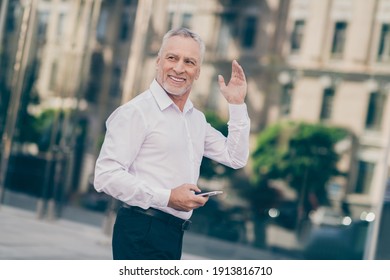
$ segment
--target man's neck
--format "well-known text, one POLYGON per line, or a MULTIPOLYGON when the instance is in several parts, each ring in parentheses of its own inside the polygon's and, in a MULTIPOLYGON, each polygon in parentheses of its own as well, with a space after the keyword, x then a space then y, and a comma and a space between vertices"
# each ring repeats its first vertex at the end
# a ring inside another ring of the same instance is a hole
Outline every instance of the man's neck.
POLYGON ((179 109, 182 113, 183 112, 185 105, 189 96, 189 92, 186 93, 182 95, 173 95, 167 92, 167 94, 179 109))

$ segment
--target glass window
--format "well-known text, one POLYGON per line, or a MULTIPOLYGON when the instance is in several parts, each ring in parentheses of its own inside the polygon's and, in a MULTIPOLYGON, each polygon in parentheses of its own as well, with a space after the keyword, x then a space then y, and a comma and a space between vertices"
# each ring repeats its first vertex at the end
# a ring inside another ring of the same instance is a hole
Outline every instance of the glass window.
POLYGON ((10 5, 9 3, 9 8, 7 13, 6 14, 6 31, 9 33, 11 33, 15 31, 17 23, 17 19, 20 15, 18 14, 18 10, 16 6, 18 4, 15 2, 11 1, 10 5))
POLYGON ((290 114, 291 109, 291 105, 292 93, 293 88, 291 84, 287 84, 289 85, 283 85, 282 89, 281 104, 281 114, 282 116, 286 116, 290 114))
POLYGON ((132 0, 124 0, 124 5, 127 6, 131 6, 132 4, 132 0))
POLYGON ((186 28, 191 28, 191 26, 192 14, 188 13, 184 13, 182 16, 182 26, 186 28))
POLYGON ((112 73, 112 80, 110 88, 110 96, 115 97, 116 97, 120 96, 121 92, 121 81, 122 71, 120 67, 119 66, 115 66, 112 73))
POLYGON ((45 11, 41 12, 38 12, 38 16, 37 33, 37 38, 40 43, 42 43, 45 41, 46 37, 47 26, 49 15, 49 13, 45 11))
POLYGON ((64 13, 60 13, 59 15, 57 27, 57 40, 58 42, 62 41, 64 33, 65 23, 66 14, 64 13))
POLYGON ((107 25, 109 17, 108 11, 104 9, 103 9, 100 14, 99 20, 97 26, 97 31, 96 36, 98 41, 100 42, 104 42, 106 34, 107 25))
POLYGON ((174 16, 174 12, 169 12, 168 17, 168 30, 171 30, 173 28, 174 16))
POLYGON ((375 165, 374 163, 367 162, 363 161, 359 161, 358 166, 358 175, 356 184, 355 193, 361 194, 365 194, 369 193, 370 187, 372 181, 375 165))
POLYGON ((331 118, 333 102, 335 93, 334 88, 326 88, 323 93, 323 98, 320 116, 321 121, 322 120, 327 120, 331 118))
POLYGON ((305 22, 304 20, 296 20, 294 24, 294 28, 292 32, 291 39, 291 51, 294 52, 299 52, 299 51, 301 48, 301 46, 303 38, 305 22))
POLYGON ((124 41, 128 40, 129 36, 130 27, 129 24, 129 14, 127 11, 123 11, 125 12, 122 12, 120 25, 119 38, 122 41, 124 41))
POLYGON ((216 49, 217 53, 222 55, 226 53, 229 47, 230 42, 231 42, 236 35, 236 25, 237 27, 236 20, 237 18, 235 14, 224 14, 222 15, 221 16, 221 27, 218 33, 218 38, 217 47, 216 49))
POLYGON ((251 16, 246 18, 245 17, 244 23, 243 32, 241 40, 241 46, 245 48, 252 48, 255 46, 255 42, 257 30, 257 17, 251 16))
POLYGON ((172 11, 168 13, 168 24, 167 22, 168 30, 169 30, 176 27, 177 24, 182 27, 189 28, 191 28, 193 15, 190 13, 176 13, 172 11))
POLYGON ((382 26, 380 40, 379 44, 378 57, 378 61, 389 61, 390 57, 390 24, 383 24, 382 26))
POLYGON ((333 37, 332 48, 331 52, 333 56, 341 56, 343 52, 346 38, 347 23, 345 22, 336 22, 335 25, 334 35, 333 37))
POLYGON ((384 112, 384 106, 386 97, 385 95, 378 92, 372 92, 370 95, 367 113, 366 117, 366 121, 365 125, 366 129, 374 130, 378 130, 381 128, 383 112, 384 112))

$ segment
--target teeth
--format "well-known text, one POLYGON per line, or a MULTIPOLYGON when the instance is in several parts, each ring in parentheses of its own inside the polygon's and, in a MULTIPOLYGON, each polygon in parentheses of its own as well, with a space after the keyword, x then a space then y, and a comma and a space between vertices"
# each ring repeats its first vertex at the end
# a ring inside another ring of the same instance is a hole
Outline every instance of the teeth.
POLYGON ((170 78, 175 81, 181 82, 185 80, 183 78, 179 78, 171 76, 170 78))

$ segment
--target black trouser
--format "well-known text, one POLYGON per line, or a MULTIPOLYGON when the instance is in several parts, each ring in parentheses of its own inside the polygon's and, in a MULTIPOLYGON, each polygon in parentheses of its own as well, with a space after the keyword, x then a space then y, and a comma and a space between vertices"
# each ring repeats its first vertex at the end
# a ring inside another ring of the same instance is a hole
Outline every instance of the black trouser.
POLYGON ((113 232, 113 238, 112 242, 113 256, 113 260, 146 260, 169 259, 176 260, 181 259, 183 235, 184 231, 180 228, 155 217, 149 216, 139 212, 135 211, 131 208, 127 208, 121 207, 118 212, 113 232))

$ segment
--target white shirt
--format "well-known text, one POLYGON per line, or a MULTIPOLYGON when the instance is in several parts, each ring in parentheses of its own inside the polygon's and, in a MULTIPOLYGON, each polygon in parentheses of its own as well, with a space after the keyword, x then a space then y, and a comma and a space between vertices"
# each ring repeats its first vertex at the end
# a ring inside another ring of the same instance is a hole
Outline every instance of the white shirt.
POLYGON ((239 105, 229 104, 229 112, 230 118, 228 124, 229 132, 227 138, 207 123, 204 114, 195 108, 189 99, 186 103, 182 113, 158 83, 154 79, 149 89, 115 110, 109 117, 106 122, 107 129, 103 145, 96 163, 94 185, 97 191, 102 191, 125 203, 146 209, 150 207, 156 208, 184 219, 190 218, 192 211, 188 212, 178 211, 167 206, 172 189, 186 183, 197 185, 200 167, 203 156, 207 157, 233 168, 240 168, 246 165, 249 154, 249 138, 250 122, 245 104, 239 105))

